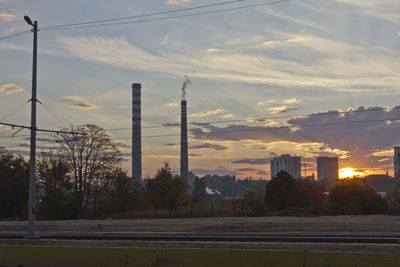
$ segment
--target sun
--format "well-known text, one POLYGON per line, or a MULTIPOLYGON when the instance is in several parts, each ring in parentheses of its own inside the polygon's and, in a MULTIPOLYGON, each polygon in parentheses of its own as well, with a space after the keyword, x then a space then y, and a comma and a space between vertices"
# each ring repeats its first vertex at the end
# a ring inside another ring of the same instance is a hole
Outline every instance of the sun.
POLYGON ((356 171, 356 169, 354 168, 343 168, 339 170, 339 177, 340 179, 349 178, 354 178, 352 177, 356 176, 360 177, 364 175, 364 173, 356 171))

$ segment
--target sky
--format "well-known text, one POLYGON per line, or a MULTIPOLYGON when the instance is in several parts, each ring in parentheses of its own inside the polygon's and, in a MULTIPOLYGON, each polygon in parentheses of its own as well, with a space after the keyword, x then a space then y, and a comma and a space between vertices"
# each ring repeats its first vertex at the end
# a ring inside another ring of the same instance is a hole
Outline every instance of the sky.
MULTIPOLYGON (((192 83, 187 92, 189 131, 189 169, 198 175, 214 174, 269 179, 270 173, 269 159, 280 154, 299 155, 307 165, 307 174, 316 173, 316 156, 338 156, 340 168, 354 168, 364 174, 393 172, 393 146, 400 144, 400 104, 398 100, 400 93, 400 5, 398 0, 293 0, 287 2, 203 15, 91 28, 39 31, 38 44, 38 99, 42 102, 38 106, 38 127, 50 129, 93 123, 106 129, 127 128, 131 127, 131 83, 142 83, 142 126, 177 124, 180 119, 180 90, 186 74, 192 83)), ((0 0, 0 36, 5 36, 30 29, 22 17, 27 14, 42 27, 138 15, 223 2, 216 0, 116 0, 111 2, 104 0, 59 1, 41 0, 0 0)), ((30 99, 32 72, 32 33, 0 41, 0 122, 30 125, 30 99), (18 111, 4 117, 19 107, 18 111)), ((174 171, 179 174, 179 127, 143 128, 143 176, 153 176, 165 161, 169 161, 174 171), (156 135, 172 135, 160 137, 149 137, 156 135)), ((27 129, 9 137, 18 130, 1 126, 0 131, 0 146, 16 153, 27 155, 29 142, 27 129)), ((119 145, 125 157, 123 167, 130 172, 130 147, 131 130, 106 131, 119 145)), ((262 0, 245 0, 237 3, 178 13, 150 17, 158 18, 231 8, 269 2, 262 0)), ((53 137, 44 135, 39 137, 38 153, 55 145, 47 142, 53 137)))

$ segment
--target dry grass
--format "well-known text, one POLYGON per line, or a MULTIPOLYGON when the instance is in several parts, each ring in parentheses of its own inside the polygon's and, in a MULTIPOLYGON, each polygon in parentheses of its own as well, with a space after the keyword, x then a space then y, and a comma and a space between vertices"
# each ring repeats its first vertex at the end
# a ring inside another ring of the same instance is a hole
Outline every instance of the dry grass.
POLYGON ((71 240, 0 240, 0 245, 23 245, 46 246, 60 246, 95 247, 140 247, 163 248, 181 248, 185 249, 189 248, 202 249, 256 249, 279 250, 315 251, 323 251, 370 252, 400 253, 400 245, 364 244, 333 244, 321 243, 317 244, 309 243, 281 243, 277 242, 267 243, 261 242, 251 243, 229 242, 192 242, 138 241, 92 240, 81 240, 77 241, 71 240))
MULTIPOLYGON (((77 231, 90 232, 97 231, 101 232, 108 231, 145 231, 196 232, 220 231, 243 232, 294 231, 393 231, 400 231, 400 216, 324 216, 320 217, 272 217, 250 218, 243 217, 227 218, 163 219, 151 219, 147 220, 143 219, 127 220, 82 220, 60 221, 38 221, 35 227, 37 231, 48 232, 71 231, 77 231)), ((27 226, 26 222, 0 222, 0 231, 25 231, 27 226)))

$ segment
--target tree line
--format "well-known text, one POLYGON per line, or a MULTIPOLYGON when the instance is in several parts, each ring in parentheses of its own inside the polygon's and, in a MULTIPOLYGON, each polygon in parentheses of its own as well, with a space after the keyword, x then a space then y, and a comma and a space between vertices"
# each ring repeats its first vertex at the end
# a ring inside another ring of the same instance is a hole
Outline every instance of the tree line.
MULTIPOLYGON (((146 179, 143 184, 140 180, 128 176, 127 172, 121 168, 122 156, 117 146, 101 127, 94 125, 85 125, 63 129, 65 132, 74 132, 74 134, 59 134, 54 137, 55 147, 49 152, 41 153, 36 164, 36 217, 46 219, 70 219, 86 217, 97 217, 103 215, 142 209, 150 207, 156 209, 166 209, 173 215, 186 199, 187 184, 178 176, 174 176, 168 162, 163 166, 152 179, 146 179)), ((22 157, 4 152, 0 152, 0 218, 26 218, 28 195, 29 162, 22 157)))
MULTIPOLYGON (((329 195, 317 182, 309 180, 297 180, 282 170, 266 184, 264 196, 257 192, 249 190, 244 195, 226 199, 206 193, 206 185, 204 179, 195 177, 193 192, 188 192, 188 185, 185 180, 173 173, 170 166, 167 162, 158 170, 156 175, 143 181, 128 176, 127 172, 121 168, 123 158, 117 146, 101 127, 94 125, 72 126, 64 131, 76 134, 60 134, 54 137, 55 147, 50 152, 42 153, 38 158, 36 168, 36 216, 40 219, 60 219, 93 218, 119 216, 132 217, 141 212, 152 210, 155 214, 167 211, 166 216, 218 216, 312 215, 333 214, 355 214, 398 213, 400 209, 400 197, 399 190, 395 190, 385 199, 379 196, 360 179, 345 180, 340 184, 330 190, 329 195), (178 212, 185 209, 186 213, 178 212), (193 211, 205 211, 197 213, 193 211)), ((23 157, 0 151, 0 218, 14 218, 25 219, 27 214, 29 163, 23 157)))
POLYGON ((242 199, 240 213, 244 215, 262 216, 263 215, 301 215, 305 216, 322 215, 357 215, 380 214, 397 214, 400 212, 399 205, 399 191, 397 186, 388 195, 385 199, 379 195, 360 178, 345 179, 327 192, 322 185, 313 180, 301 180, 294 179, 288 172, 281 171, 266 185, 264 198, 250 191, 246 193, 242 199))

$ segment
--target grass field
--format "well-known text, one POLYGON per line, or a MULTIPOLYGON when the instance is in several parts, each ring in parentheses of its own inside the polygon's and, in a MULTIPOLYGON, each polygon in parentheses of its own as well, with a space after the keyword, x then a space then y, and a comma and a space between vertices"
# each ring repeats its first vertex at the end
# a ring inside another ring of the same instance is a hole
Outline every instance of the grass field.
MULTIPOLYGON (((36 231, 45 232, 76 231, 82 232, 129 231, 144 231, 195 232, 223 231, 236 232, 300 231, 392 231, 390 232, 400 231, 400 216, 374 215, 376 216, 332 216, 310 217, 234 217, 212 218, 156 219, 112 220, 80 220, 58 221, 37 221, 35 227, 36 231)), ((25 231, 27 226, 26 221, 2 221, 0 224, 0 231, 25 231)))
POLYGON ((153 241, 102 240, 81 240, 77 241, 73 240, 0 240, 0 245, 19 245, 50 246, 86 247, 137 247, 160 248, 180 248, 184 249, 188 248, 211 249, 255 249, 278 250, 316 251, 340 251, 347 252, 351 251, 396 253, 400 253, 400 244, 393 244, 389 245, 379 244, 336 244, 320 243, 316 244, 310 243, 287 243, 273 242, 269 243, 259 242, 254 243, 246 242, 195 242, 153 241))

